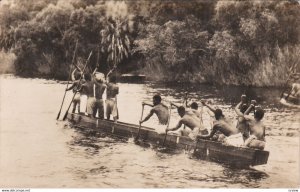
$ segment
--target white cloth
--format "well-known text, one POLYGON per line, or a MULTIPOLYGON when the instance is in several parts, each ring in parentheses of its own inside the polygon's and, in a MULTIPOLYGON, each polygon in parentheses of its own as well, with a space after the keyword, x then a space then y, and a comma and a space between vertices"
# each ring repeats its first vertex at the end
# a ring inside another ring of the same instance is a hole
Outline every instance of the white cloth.
POLYGON ((232 135, 225 138, 224 137, 224 141, 223 141, 225 145, 229 145, 239 147, 243 145, 244 143, 243 137, 241 133, 237 133, 239 134, 232 135))
POLYGON ((80 98, 80 112, 82 113, 86 113, 87 103, 87 97, 88 99, 87 95, 81 95, 80 98))

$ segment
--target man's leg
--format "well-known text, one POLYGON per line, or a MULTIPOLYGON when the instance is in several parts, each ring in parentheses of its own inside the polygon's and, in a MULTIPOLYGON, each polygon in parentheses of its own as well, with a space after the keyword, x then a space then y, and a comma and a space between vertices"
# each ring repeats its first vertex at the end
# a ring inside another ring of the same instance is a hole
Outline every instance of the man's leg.
POLYGON ((111 110, 110 101, 108 100, 106 100, 106 117, 108 121, 110 118, 111 110))
POLYGON ((98 111, 98 116, 100 119, 104 119, 104 105, 102 100, 100 100, 98 104, 98 109, 97 107, 98 111))
POLYGON ((75 113, 76 109, 76 102, 73 101, 73 104, 72 113, 75 113))

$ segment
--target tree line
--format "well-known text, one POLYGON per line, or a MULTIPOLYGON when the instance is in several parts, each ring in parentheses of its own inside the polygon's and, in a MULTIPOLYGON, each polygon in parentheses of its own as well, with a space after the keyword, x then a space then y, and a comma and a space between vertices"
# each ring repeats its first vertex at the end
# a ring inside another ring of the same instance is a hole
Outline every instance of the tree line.
POLYGON ((284 84, 291 71, 299 71, 300 39, 300 3, 295 0, 270 0, 266 1, 238 0, 193 0, 187 1, 173 0, 147 1, 149 0, 133 1, 77 0, 29 0, 25 1, 9 0, 1 0, 0 5, 0 44, 2 51, 15 54, 14 66, 17 75, 32 77, 46 76, 57 79, 66 79, 71 66, 74 49, 77 43, 76 65, 83 65, 90 51, 93 51, 89 67, 90 72, 98 65, 99 70, 106 73, 116 67, 120 73, 132 71, 144 73, 150 78, 154 80, 242 85, 267 86, 276 86, 284 84))

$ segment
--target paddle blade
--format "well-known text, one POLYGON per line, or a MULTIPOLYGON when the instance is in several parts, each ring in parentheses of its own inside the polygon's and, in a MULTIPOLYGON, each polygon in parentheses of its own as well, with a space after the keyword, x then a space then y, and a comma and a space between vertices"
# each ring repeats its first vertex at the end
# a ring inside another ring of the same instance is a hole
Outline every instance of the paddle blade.
POLYGON ((56 120, 58 120, 60 116, 61 110, 60 110, 57 116, 56 120))
POLYGON ((63 121, 65 121, 67 117, 68 112, 67 110, 63 118, 63 121))

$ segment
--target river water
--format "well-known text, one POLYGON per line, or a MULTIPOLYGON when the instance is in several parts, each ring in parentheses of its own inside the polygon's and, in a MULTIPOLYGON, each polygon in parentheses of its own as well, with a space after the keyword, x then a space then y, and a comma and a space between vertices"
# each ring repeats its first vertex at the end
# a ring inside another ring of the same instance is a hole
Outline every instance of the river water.
MULTIPOLYGON (((270 151, 268 164, 258 166, 248 169, 236 169, 212 162, 204 161, 191 158, 189 153, 166 153, 136 145, 132 142, 128 142, 104 136, 89 135, 72 128, 67 122, 55 120, 57 115, 66 85, 51 80, 18 78, 10 75, 0 75, 0 187, 53 188, 155 188, 288 188, 299 187, 299 111, 281 106, 279 102, 280 89, 275 89, 240 87, 219 87, 204 85, 194 86, 183 84, 174 85, 160 84, 130 84, 120 83, 120 94, 118 98, 120 121, 132 123, 137 123, 141 114, 141 101, 150 101, 154 93, 160 93, 165 100, 180 103, 186 91, 191 99, 205 98, 211 101, 212 105, 222 108, 227 116, 234 118, 233 106, 238 103, 241 94, 245 93, 250 97, 257 100, 267 112, 264 121, 267 127, 267 143, 266 150, 270 151)), ((175 125, 179 117, 173 109, 170 125, 175 125)), ((72 96, 68 92, 62 114, 61 119, 72 96)), ((153 116, 145 125, 154 127, 157 121, 153 116)), ((209 128, 209 121, 207 117, 204 121, 209 128)), ((144 115, 149 111, 149 107, 145 107, 144 115)))

